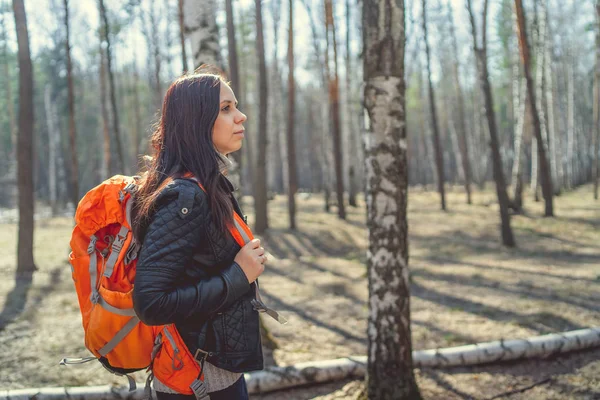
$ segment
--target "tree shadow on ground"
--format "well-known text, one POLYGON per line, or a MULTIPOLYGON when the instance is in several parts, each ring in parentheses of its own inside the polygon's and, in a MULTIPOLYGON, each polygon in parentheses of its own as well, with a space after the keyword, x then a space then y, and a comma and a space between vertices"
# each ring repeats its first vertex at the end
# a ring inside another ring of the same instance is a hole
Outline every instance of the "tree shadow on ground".
POLYGON ((439 273, 426 270, 422 268, 416 269, 414 267, 410 274, 414 277, 419 277, 430 280, 444 281, 453 284, 489 289, 502 292, 511 295, 516 295, 525 298, 534 299, 552 302, 561 302, 578 307, 593 311, 600 311, 600 297, 596 298, 581 297, 571 294, 565 297, 559 295, 555 293, 549 293, 548 289, 537 287, 531 284, 527 284, 520 282, 515 285, 510 285, 516 288, 509 287, 501 282, 489 279, 481 276, 471 277, 460 275, 439 273))
POLYGON ((501 271, 513 274, 517 273, 522 274, 530 275, 533 277, 539 278, 540 276, 562 280, 577 281, 584 282, 595 285, 600 285, 600 280, 556 274, 547 273, 542 271, 537 271, 515 268, 509 268, 497 265, 482 264, 471 261, 465 261, 450 257, 446 257, 435 255, 423 257, 414 257, 413 260, 427 261, 441 265, 450 264, 461 265, 487 271, 493 270, 494 271, 501 271))
MULTIPOLYGON (((7 296, 5 302, 2 312, 0 312, 0 332, 4 331, 8 325, 15 321, 25 310, 29 293, 32 287, 33 276, 24 276, 16 279, 15 286, 7 296)), ((60 281, 62 268, 58 267, 50 272, 50 282, 40 289, 40 295, 34 297, 29 308, 34 310, 43 301, 46 295, 55 288, 60 281)))
MULTIPOLYGON (((560 355, 556 355, 543 359, 536 359, 500 362, 475 366, 447 367, 433 369, 425 367, 419 369, 421 375, 431 379, 440 387, 459 396, 463 399, 480 400, 487 400, 504 393, 496 384, 494 388, 484 387, 477 388, 474 379, 469 379, 468 386, 479 394, 475 395, 461 390, 461 375, 472 376, 487 374, 494 376, 503 376, 509 379, 504 385, 518 389, 537 382, 544 382, 543 385, 548 385, 549 389, 558 394, 563 395, 565 399, 600 399, 600 391, 593 390, 588 387, 583 388, 570 384, 567 374, 580 374, 583 367, 600 359, 600 348, 560 355), (446 377, 455 377, 459 384, 454 384, 446 377)), ((534 396, 531 392, 525 391, 518 399, 542 399, 534 396)), ((482 380, 481 385, 489 386, 489 382, 482 380)), ((497 398, 505 398, 503 395, 497 398)))
MULTIPOLYGON (((462 230, 456 230, 451 232, 447 232, 441 235, 427 235, 411 234, 411 242, 418 243, 419 247, 429 249, 432 257, 455 258, 465 255, 476 254, 480 255, 487 254, 492 254, 496 256, 499 252, 506 251, 501 245, 499 238, 490 235, 482 234, 476 236, 468 234, 462 230)), ((572 267, 585 263, 600 263, 600 253, 594 254, 583 254, 569 250, 554 250, 543 248, 530 249, 523 246, 508 250, 514 255, 544 264, 556 265, 562 262, 572 267)))
POLYGON ((456 309, 500 322, 512 322, 535 331, 541 334, 579 329, 585 328, 566 318, 546 312, 529 314, 521 314, 514 311, 505 310, 491 306, 443 293, 429 288, 424 287, 415 282, 411 282, 411 295, 420 299, 435 303, 447 308, 456 309))
POLYGON ((274 307, 284 311, 290 311, 296 314, 305 320, 310 322, 315 325, 329 330, 339 335, 345 339, 361 344, 366 344, 366 338, 358 336, 351 332, 323 321, 309 314, 306 309, 295 306, 288 303, 273 295, 263 292, 261 295, 274 304, 274 307))

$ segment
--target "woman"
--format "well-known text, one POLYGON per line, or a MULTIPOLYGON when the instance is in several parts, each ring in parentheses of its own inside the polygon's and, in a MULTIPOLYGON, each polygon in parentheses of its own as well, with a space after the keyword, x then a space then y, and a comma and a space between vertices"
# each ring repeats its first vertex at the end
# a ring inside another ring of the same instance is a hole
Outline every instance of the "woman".
MULTIPOLYGON (((229 232, 234 212, 244 217, 232 193, 234 188, 225 176, 229 161, 226 156, 242 147, 246 117, 238 108, 235 96, 228 84, 219 75, 195 73, 180 77, 168 89, 164 99, 161 118, 152 138, 155 153, 148 171, 144 174, 135 198, 134 213, 134 235, 142 246, 138 259, 133 297, 136 314, 147 325, 174 324, 192 355, 199 350, 208 355, 203 364, 204 381, 212 400, 249 398, 242 372, 263 369, 263 360, 259 329, 258 313, 251 305, 255 295, 253 282, 262 274, 267 257, 257 238, 241 248, 229 232)), ((176 393, 156 378, 153 385, 159 399, 182 399, 195 397, 176 393)))

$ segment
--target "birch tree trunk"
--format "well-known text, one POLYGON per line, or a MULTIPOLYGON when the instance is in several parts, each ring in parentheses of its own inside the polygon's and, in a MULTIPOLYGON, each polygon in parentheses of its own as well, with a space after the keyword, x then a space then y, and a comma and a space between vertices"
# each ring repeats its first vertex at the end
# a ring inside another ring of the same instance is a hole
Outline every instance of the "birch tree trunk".
POLYGON ((33 94, 34 90, 33 73, 30 51, 26 12, 23 0, 13 0, 12 4, 16 28, 18 47, 19 79, 19 114, 17 148, 17 168, 19 219, 16 280, 31 283, 33 272, 37 269, 34 262, 33 251, 34 225, 34 195, 33 172, 32 166, 34 161, 33 144, 34 111, 33 94))
POLYGON ((566 169, 566 184, 568 189, 573 188, 574 174, 573 168, 574 164, 575 120, 575 108, 573 67, 572 63, 573 61, 571 55, 569 54, 566 61, 567 63, 567 115, 567 146, 566 169))
POLYGON ((295 231, 296 227, 296 211, 295 194, 297 190, 297 176, 295 146, 294 132, 295 106, 295 90, 294 67, 294 43, 293 36, 294 32, 293 19, 293 14, 294 0, 289 0, 289 13, 288 50, 287 54, 288 62, 288 110, 287 133, 287 149, 288 171, 288 206, 290 229, 295 231))
POLYGON ((65 39, 66 51, 68 98, 69 122, 69 147, 71 159, 71 175, 70 179, 71 183, 71 200, 75 208, 79 201, 79 169, 77 156, 76 137, 74 98, 74 88, 72 74, 72 67, 70 41, 69 16, 69 0, 63 0, 65 14, 64 15, 64 23, 66 35, 65 39))
POLYGON ((451 5, 448 2, 448 14, 450 30, 452 40, 453 54, 453 71, 452 71, 454 87, 457 96, 458 122, 458 140, 460 152, 461 163, 464 179, 465 190, 467 197, 467 204, 472 204, 471 191, 471 168, 469 156, 469 149, 467 139, 467 132, 463 91, 460 82, 460 70, 458 46, 457 42, 451 5))
POLYGON ((427 65, 428 89, 430 110, 431 122, 431 126, 433 133, 433 142, 435 154, 437 177, 437 181, 438 191, 440 195, 441 209, 445 211, 446 209, 445 188, 444 159, 440 139, 438 124, 434 90, 431 78, 431 60, 427 34, 426 0, 421 0, 422 8, 422 25, 424 37, 425 50, 427 65))
POLYGON ((109 178, 111 158, 111 148, 110 137, 109 118, 107 105, 106 86, 106 59, 104 50, 100 42, 99 50, 100 54, 99 82, 100 80, 100 97, 101 113, 103 132, 103 154, 100 171, 100 178, 103 180, 109 178))
POLYGON ((192 54, 194 61, 194 69, 204 64, 210 64, 222 68, 222 63, 219 42, 219 33, 218 26, 216 22, 216 3, 210 0, 184 0, 184 17, 185 31, 190 39, 192 50, 192 54))
MULTIPOLYGON (((270 112, 271 129, 269 129, 274 146, 273 168, 268 169, 273 173, 273 188, 278 191, 282 191, 287 194, 287 181, 286 177, 288 176, 286 160, 287 147, 285 141, 285 135, 281 113, 272 108, 270 112)), ((279 43, 279 26, 281 14, 281 0, 272 0, 270 4, 270 9, 273 22, 273 48, 272 65, 273 69, 271 83, 271 97, 273 100, 273 104, 282 104, 282 87, 283 87, 278 53, 279 43)))
POLYGON ((548 135, 551 171, 553 182, 554 195, 559 195, 562 187, 562 174, 561 169, 562 161, 558 158, 559 138, 557 134, 556 111, 555 93, 554 72, 553 70, 554 66, 552 56, 552 36, 550 29, 548 10, 546 5, 545 23, 547 35, 545 50, 545 54, 547 65, 545 72, 546 90, 546 103, 548 126, 548 135))
POLYGON ((593 110, 594 123, 592 133, 593 137, 592 144, 593 154, 592 177, 594 188, 594 199, 598 201, 598 186, 599 152, 600 130, 600 48, 600 0, 597 0, 596 5, 596 60, 594 80, 594 87, 593 110))
POLYGON ((48 182, 50 203, 52 216, 56 216, 58 211, 57 196, 57 165, 56 161, 57 145, 57 138, 60 134, 56 126, 56 120, 52 108, 51 89, 51 85, 47 83, 44 90, 44 106, 46 117, 46 121, 48 133, 48 182))
POLYGON ((259 114, 258 137, 258 154, 256 161, 254 188, 255 227, 256 233, 261 234, 265 232, 269 227, 267 209, 267 175, 266 171, 267 149, 267 123, 268 97, 268 86, 263 33, 262 10, 261 0, 255 0, 256 14, 256 30, 257 36, 256 40, 259 76, 259 114))
MULTIPOLYGON (((233 12, 232 0, 226 0, 225 4, 226 8, 226 15, 228 51, 229 76, 231 83, 231 88, 238 98, 243 98, 244 95, 241 91, 241 79, 238 66, 238 56, 236 36, 233 12)), ((243 152, 239 151, 229 155, 233 161, 233 165, 228 172, 230 179, 234 182, 239 182, 242 193, 254 193, 255 186, 253 190, 250 180, 242 179, 241 172, 243 169, 243 152)), ((260 154, 260 148, 259 153, 256 159, 259 163, 264 161, 265 156, 260 154)), ((258 132, 259 137, 259 141, 263 132, 258 132)), ((263 115, 259 114, 259 124, 263 115)), ((266 122, 265 124, 265 135, 266 133, 266 122)), ((262 112, 267 112, 261 108, 262 112)), ((248 142, 246 146, 251 145, 248 142)))
POLYGON ((524 159, 524 152, 523 148, 524 134, 526 119, 526 107, 527 103, 526 98, 527 95, 525 78, 521 79, 518 66, 515 66, 515 82, 513 82, 513 93, 516 121, 514 137, 514 155, 512 171, 512 181, 513 195, 512 208, 517 212, 522 212, 523 208, 523 199, 522 195, 523 189, 523 179, 522 174, 524 159))
POLYGON ((345 66, 346 70, 345 77, 346 90, 345 107, 346 117, 343 119, 346 121, 348 140, 348 181, 349 185, 348 190, 348 199, 350 207, 357 207, 356 198, 358 187, 356 179, 357 177, 355 166, 357 163, 357 135, 355 126, 352 122, 351 98, 352 90, 351 80, 352 72, 352 67, 350 45, 350 34, 351 30, 350 21, 351 9, 350 4, 350 0, 345 0, 346 21, 345 51, 345 66))
POLYGON ((543 138, 542 129, 536 102, 536 96, 530 71, 529 47, 527 39, 525 14, 522 4, 522 0, 515 0, 515 8, 517 16, 517 27, 523 67, 529 95, 528 97, 532 113, 534 133, 538 144, 537 149, 541 177, 542 191, 545 203, 545 216, 553 216, 553 196, 552 183, 548 161, 546 157, 546 151, 543 138))
POLYGON ((178 0, 178 12, 179 34, 179 39, 181 48, 182 64, 183 73, 186 73, 188 70, 188 66, 186 50, 185 35, 184 12, 184 0, 178 0))
MULTIPOLYGON (((117 153, 117 164, 116 168, 118 172, 123 173, 125 165, 120 132, 119 113, 117 106, 115 81, 112 66, 111 42, 109 32, 109 25, 104 0, 99 0, 99 11, 102 22, 101 30, 104 42, 106 43, 106 51, 107 69, 109 84, 109 92, 112 115, 113 131, 115 136, 115 140, 117 153)), ((109 164, 109 171, 111 166, 109 164)))
POLYGON ((2 13, 0 26, 1 30, 2 50, 2 54, 5 61, 3 64, 3 74, 5 87, 7 110, 9 118, 11 150, 9 154, 9 164, 13 164, 16 157, 17 137, 17 125, 14 108, 13 101, 11 83, 11 78, 9 70, 7 42, 8 40, 5 22, 5 16, 9 13, 2 13))
POLYGON ((133 156, 132 165, 137 169, 138 161, 138 157, 141 151, 140 147, 142 134, 141 135, 142 128, 142 124, 140 112, 139 79, 139 74, 138 69, 137 62, 134 61, 133 68, 133 96, 134 118, 133 143, 132 149, 133 151, 133 156))
POLYGON ((489 78, 487 63, 487 20, 488 0, 484 1, 482 16, 482 37, 481 46, 478 45, 477 36, 477 30, 471 6, 471 0, 466 1, 470 20, 473 43, 473 47, 476 58, 476 63, 482 96, 484 101, 484 106, 487 118, 490 137, 490 142, 493 164, 492 164, 501 220, 502 241, 504 246, 513 247, 515 244, 510 223, 510 216, 508 212, 508 196, 506 190, 506 186, 499 147, 493 100, 489 78))
POLYGON ((341 141, 340 109, 339 106, 339 86, 336 37, 333 13, 333 5, 332 0, 324 0, 326 28, 326 44, 325 61, 328 80, 330 117, 332 122, 332 128, 333 149, 335 173, 338 212, 338 216, 341 220, 346 218, 344 203, 344 180, 341 141), (331 57, 333 60, 333 74, 329 64, 331 51, 332 53, 331 57))
POLYGON ((404 67, 405 27, 404 1, 363 0, 364 78, 364 103, 368 116, 365 138, 367 194, 367 204, 369 247, 367 254, 369 297, 368 346, 368 399, 421 399, 413 371, 410 314, 407 215, 407 165, 404 67))
POLYGON ((5 97, 9 122, 10 150, 5 153, 8 163, 8 170, 5 177, 15 183, 4 185, 3 189, 3 193, 0 197, 0 203, 8 208, 13 207, 16 203, 17 186, 16 182, 17 166, 17 123, 14 109, 11 83, 12 79, 9 69, 9 62, 7 44, 8 39, 7 34, 6 19, 9 14, 7 9, 6 12, 0 13, 0 38, 2 41, 3 73, 4 81, 5 97))

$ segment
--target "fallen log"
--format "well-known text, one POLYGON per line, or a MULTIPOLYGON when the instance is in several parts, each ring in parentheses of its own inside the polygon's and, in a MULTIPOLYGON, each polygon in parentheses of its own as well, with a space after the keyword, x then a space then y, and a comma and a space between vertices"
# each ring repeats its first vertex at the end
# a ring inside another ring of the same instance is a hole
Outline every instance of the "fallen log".
MULTIPOLYGON (((532 358, 545 358, 574 351, 600 346, 600 326, 557 334, 551 334, 524 339, 504 340, 441 349, 413 351, 413 360, 415 367, 428 367, 437 368, 459 366, 466 366, 532 358)), ((265 393, 272 391, 345 379, 361 379, 366 375, 367 356, 358 356, 331 360, 301 363, 286 367, 268 367, 261 371, 245 374, 249 394, 265 393)), ((22 400, 34 398, 39 400, 62 399, 66 398, 73 399, 99 400, 112 399, 142 399, 144 395, 144 383, 138 383, 138 388, 131 393, 127 387, 96 386, 82 387, 44 388, 9 390, 0 391, 0 400, 22 400)))

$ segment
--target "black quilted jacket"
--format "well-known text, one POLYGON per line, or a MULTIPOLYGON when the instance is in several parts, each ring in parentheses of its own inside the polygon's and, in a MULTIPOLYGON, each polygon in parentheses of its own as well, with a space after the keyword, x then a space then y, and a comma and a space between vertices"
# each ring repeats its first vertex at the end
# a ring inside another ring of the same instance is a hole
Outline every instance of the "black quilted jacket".
MULTIPOLYGON (((254 310, 250 302, 255 296, 254 284, 250 285, 242 269, 233 259, 241 248, 230 234, 219 231, 213 224, 207 195, 194 181, 187 179, 176 179, 162 191, 156 201, 155 213, 144 231, 143 244, 139 255, 133 297, 135 310, 140 319, 148 325, 160 325, 174 323, 192 354, 201 349, 209 353, 207 360, 218 367, 234 372, 245 372, 263 368, 263 363, 258 312, 254 310)), ((244 217, 232 193, 231 198, 236 212, 244 217)), ((232 184, 224 177, 222 184, 232 191, 232 184)))

